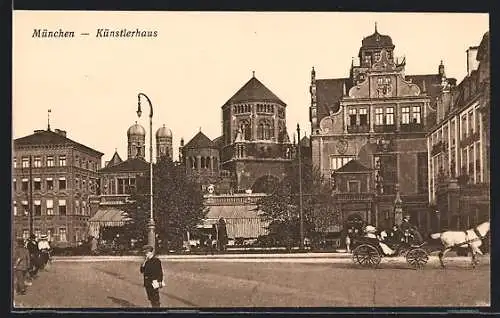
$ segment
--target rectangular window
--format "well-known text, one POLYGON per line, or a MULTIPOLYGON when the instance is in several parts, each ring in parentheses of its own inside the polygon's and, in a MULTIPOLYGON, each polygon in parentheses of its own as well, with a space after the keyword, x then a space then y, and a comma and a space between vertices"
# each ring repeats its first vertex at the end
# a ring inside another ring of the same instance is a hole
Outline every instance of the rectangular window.
POLYGON ((41 189, 41 179, 39 178, 34 178, 34 190, 36 191, 40 191, 41 189))
POLYGON ((367 110, 366 108, 363 108, 359 109, 360 126, 367 126, 368 124, 368 119, 367 110))
POLYGON ((392 107, 387 107, 386 110, 386 125, 394 125, 394 108, 392 107))
POLYGON ((481 177, 481 168, 480 161, 481 163, 480 148, 480 144, 478 141, 475 145, 476 158, 475 162, 476 168, 475 166, 476 172, 476 177, 475 182, 478 183, 482 182, 481 177))
POLYGON ((33 164, 35 168, 40 168, 41 166, 41 158, 40 156, 36 156, 35 155, 33 164))
POLYGON ((428 187, 428 171, 427 152, 421 152, 417 154, 417 164, 418 168, 417 179, 417 184, 418 192, 423 194, 427 193, 428 187))
POLYGON ((59 190, 65 190, 66 188, 66 181, 65 177, 61 177, 63 178, 59 178, 59 187, 58 185, 59 190))
POLYGON ((28 191, 28 189, 29 185, 28 180, 27 178, 23 178, 22 181, 22 191, 28 191))
POLYGON ((456 142, 455 140, 456 136, 455 133, 455 120, 452 120, 450 126, 450 133, 451 145, 454 146, 456 142))
POLYGON ((27 157, 22 157, 22 168, 28 168, 29 166, 29 158, 27 157))
POLYGON ((461 154, 461 165, 462 175, 466 175, 467 173, 467 168, 468 164, 467 157, 467 149, 465 148, 463 148, 461 154))
POLYGON ((34 215, 37 216, 41 216, 41 201, 39 200, 34 200, 34 215))
POLYGON ((474 129, 475 132, 479 132, 480 130, 480 121, 481 115, 477 107, 475 110, 475 114, 474 119, 475 117, 474 124, 475 128, 474 129))
POLYGON ((64 242, 68 241, 67 240, 67 236, 66 238, 67 233, 66 232, 66 228, 62 227, 60 228, 59 229, 59 241, 64 242))
POLYGON ((13 192, 15 193, 17 190, 17 182, 15 178, 13 180, 13 192))
POLYGON ((64 215, 62 216, 66 215, 66 200, 59 200, 58 205, 58 209, 59 215, 64 215))
POLYGON ((355 126, 356 124, 356 120, 357 114, 356 109, 352 108, 350 109, 349 110, 349 125, 351 126, 355 126))
POLYGON ((54 157, 52 156, 47 156, 47 167, 53 167, 54 165, 54 157))
POLYGON ((474 144, 473 144, 469 147, 468 154, 468 174, 470 177, 470 181, 472 182, 474 178, 474 163, 475 165, 474 158, 474 144))
POLYGON ((23 211, 24 215, 28 215, 29 213, 28 201, 25 200, 21 202, 23 209, 23 211))
POLYGON ((90 215, 86 212, 88 212, 87 209, 86 201, 82 201, 82 211, 81 209, 82 215, 90 215))
POLYGON ((17 162, 16 158, 13 158, 13 168, 17 168, 17 162))
POLYGON ((15 201, 13 201, 13 215, 16 216, 17 216, 17 202, 15 201))
POLYGON ((80 208, 79 201, 77 200, 75 200, 75 215, 79 215, 80 213, 80 208))
POLYGON ((467 117, 465 113, 462 117, 461 130, 461 138, 462 140, 466 138, 467 136, 467 117))
POLYGON ((330 156, 330 169, 332 170, 336 170, 340 168, 356 157, 353 156, 330 156))
POLYGON ((46 180, 47 190, 50 191, 54 189, 54 183, 52 178, 47 178, 46 180))
POLYGON ((46 202, 46 215, 52 215, 54 214, 53 205, 53 200, 51 199, 47 199, 46 202))
POLYGON ((348 181, 348 185, 347 183, 348 188, 348 192, 355 193, 359 193, 360 191, 360 182, 358 181, 348 181))
POLYGON ((64 155, 60 155, 59 158, 59 166, 66 166, 66 156, 64 155))
POLYGON ((474 132, 474 124, 473 115, 473 111, 471 110, 468 114, 468 123, 469 135, 472 135, 474 132))
POLYGON ((375 124, 378 125, 382 125, 384 124, 383 117, 383 108, 379 107, 375 109, 375 124))
POLYGON ((412 123, 416 124, 420 124, 421 122, 421 107, 419 106, 413 106, 412 109, 412 123))
POLYGON ((409 124, 410 122, 410 107, 402 107, 401 112, 402 110, 402 124, 409 124))

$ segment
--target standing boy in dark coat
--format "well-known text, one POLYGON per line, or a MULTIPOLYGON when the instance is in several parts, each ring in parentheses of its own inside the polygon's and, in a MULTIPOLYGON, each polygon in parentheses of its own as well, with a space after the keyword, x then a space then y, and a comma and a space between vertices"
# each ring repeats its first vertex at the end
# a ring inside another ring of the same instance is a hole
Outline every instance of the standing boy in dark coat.
POLYGON ((151 303, 152 307, 160 307, 159 290, 163 285, 163 274, 161 262, 154 253, 154 250, 152 246, 145 246, 144 249, 145 255, 145 259, 144 263, 140 266, 140 271, 144 276, 144 285, 148 298, 151 303))
POLYGON ((16 292, 23 295, 26 291, 25 279, 30 265, 30 258, 29 253, 24 244, 24 239, 17 239, 17 245, 14 251, 13 263, 13 267, 15 275, 16 292))

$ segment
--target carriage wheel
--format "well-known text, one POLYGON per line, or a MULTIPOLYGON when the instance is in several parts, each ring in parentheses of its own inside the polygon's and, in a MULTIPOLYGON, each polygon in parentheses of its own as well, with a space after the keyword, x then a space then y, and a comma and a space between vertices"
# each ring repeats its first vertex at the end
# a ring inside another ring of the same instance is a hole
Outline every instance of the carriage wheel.
POLYGON ((381 261, 381 256, 377 249, 370 245, 363 244, 357 247, 353 250, 353 261, 356 263, 361 265, 365 267, 374 267, 378 266, 381 261))
POLYGON ((406 255, 406 259, 408 264, 416 269, 423 268, 424 266, 427 262, 429 258, 428 253, 423 249, 419 248, 415 248, 408 251, 406 255))
POLYGON ((407 247, 400 247, 398 250, 398 255, 405 257, 406 257, 407 254, 409 250, 407 247))

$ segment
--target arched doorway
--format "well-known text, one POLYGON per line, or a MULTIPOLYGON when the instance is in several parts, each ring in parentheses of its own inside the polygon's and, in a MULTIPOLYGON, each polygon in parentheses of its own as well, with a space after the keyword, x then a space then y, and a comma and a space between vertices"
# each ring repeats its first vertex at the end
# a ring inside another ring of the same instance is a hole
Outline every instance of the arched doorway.
POLYGON ((274 192, 277 187, 279 183, 279 179, 276 177, 271 175, 267 175, 259 178, 255 181, 252 187, 252 192, 255 193, 263 193, 270 194, 274 192))

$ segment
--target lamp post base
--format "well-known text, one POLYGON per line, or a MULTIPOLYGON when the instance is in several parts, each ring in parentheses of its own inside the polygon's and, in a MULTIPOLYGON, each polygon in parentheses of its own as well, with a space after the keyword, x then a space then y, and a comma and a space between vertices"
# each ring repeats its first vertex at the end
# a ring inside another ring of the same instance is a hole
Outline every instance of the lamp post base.
POLYGON ((148 245, 152 246, 156 251, 155 233, 155 224, 154 220, 150 220, 148 224, 148 245))

